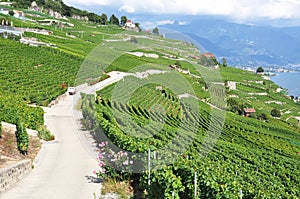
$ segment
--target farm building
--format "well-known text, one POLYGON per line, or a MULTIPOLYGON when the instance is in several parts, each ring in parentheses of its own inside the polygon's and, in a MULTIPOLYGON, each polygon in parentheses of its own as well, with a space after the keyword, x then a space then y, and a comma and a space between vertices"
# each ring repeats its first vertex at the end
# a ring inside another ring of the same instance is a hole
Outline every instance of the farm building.
POLYGON ((228 81, 227 83, 227 87, 228 86, 230 90, 236 90, 236 82, 230 81, 228 81))
POLYGON ((256 113, 256 110, 253 108, 244 108, 244 112, 246 117, 252 116, 251 115, 256 113))
POLYGON ((0 13, 6 15, 10 14, 9 13, 9 9, 5 8, 4 8, 0 6, 0 13))

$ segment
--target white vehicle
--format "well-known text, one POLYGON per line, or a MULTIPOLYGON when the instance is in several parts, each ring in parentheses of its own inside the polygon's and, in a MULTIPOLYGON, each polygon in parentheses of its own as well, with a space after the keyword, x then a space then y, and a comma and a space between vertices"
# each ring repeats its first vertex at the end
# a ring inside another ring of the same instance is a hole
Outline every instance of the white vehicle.
POLYGON ((75 87, 68 87, 68 90, 67 91, 69 94, 70 95, 76 94, 76 90, 75 87))

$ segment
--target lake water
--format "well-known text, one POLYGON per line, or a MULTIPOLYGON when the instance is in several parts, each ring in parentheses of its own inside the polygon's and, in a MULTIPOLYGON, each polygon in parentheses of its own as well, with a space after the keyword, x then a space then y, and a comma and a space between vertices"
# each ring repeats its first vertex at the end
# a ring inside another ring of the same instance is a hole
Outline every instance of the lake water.
POLYGON ((289 95, 298 96, 300 95, 300 72, 290 72, 286 73, 276 73, 276 76, 272 76, 271 79, 274 82, 279 85, 283 88, 287 88, 289 93, 289 95))

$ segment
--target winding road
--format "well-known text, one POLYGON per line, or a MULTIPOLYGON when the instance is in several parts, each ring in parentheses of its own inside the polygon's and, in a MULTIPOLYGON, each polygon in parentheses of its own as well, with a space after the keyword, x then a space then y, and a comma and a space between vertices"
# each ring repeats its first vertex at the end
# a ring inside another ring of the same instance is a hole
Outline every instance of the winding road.
POLYGON ((77 87, 78 91, 76 95, 72 96, 65 94, 58 104, 49 108, 44 108, 45 112, 45 123, 50 131, 55 135, 55 141, 44 143, 41 150, 34 163, 35 167, 30 174, 19 182, 10 190, 0 195, 0 198, 7 199, 92 199, 100 194, 101 184, 95 177, 93 173, 98 167, 96 159, 97 154, 96 147, 88 133, 81 130, 78 122, 81 117, 81 112, 74 110, 77 103, 81 92, 93 94, 97 90, 122 79, 126 74, 115 72, 110 75, 111 77, 93 86, 85 86, 77 87))

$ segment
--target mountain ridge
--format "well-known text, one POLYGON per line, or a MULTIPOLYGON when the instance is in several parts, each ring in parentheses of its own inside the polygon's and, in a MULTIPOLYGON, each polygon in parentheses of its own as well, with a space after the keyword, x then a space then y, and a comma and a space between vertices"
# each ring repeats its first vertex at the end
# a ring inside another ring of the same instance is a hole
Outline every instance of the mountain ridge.
POLYGON ((276 27, 239 24, 218 19, 199 18, 201 19, 192 19, 191 22, 185 25, 180 25, 178 21, 171 24, 160 26, 162 28, 172 29, 186 34, 191 37, 197 42, 198 42, 208 51, 215 53, 218 58, 221 59, 225 57, 230 65, 237 66, 250 66, 257 67, 255 66, 273 67, 298 65, 300 61, 299 55, 300 51, 300 38, 298 38, 298 33, 300 33, 300 27, 276 27))

